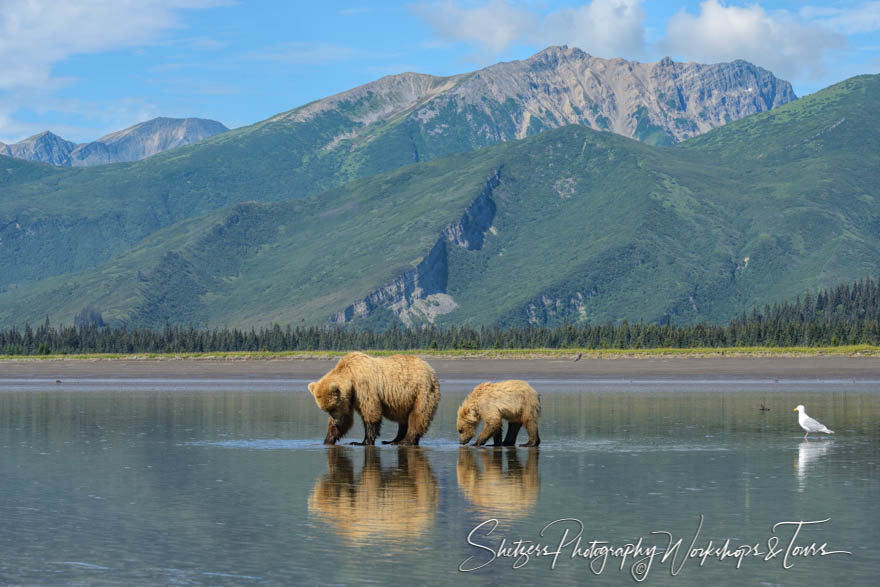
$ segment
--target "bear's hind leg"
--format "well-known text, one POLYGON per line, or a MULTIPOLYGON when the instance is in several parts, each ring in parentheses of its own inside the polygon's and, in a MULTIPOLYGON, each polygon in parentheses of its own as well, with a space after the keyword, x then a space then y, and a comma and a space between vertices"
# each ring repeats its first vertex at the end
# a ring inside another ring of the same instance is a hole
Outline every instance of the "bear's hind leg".
POLYGON ((397 444, 407 446, 418 446, 421 437, 427 432, 436 411, 439 400, 439 391, 436 387, 436 380, 432 385, 431 389, 419 394, 416 399, 410 412, 408 419, 408 427, 405 438, 397 444))
POLYGON ((509 422, 507 432, 503 442, 503 446, 515 446, 517 437, 522 425, 520 422, 509 422))
POLYGON ((408 422, 404 421, 398 423, 398 430, 396 435, 394 439, 390 441, 382 441, 382 445, 383 444, 399 445, 406 436, 408 428, 408 422))
POLYGON ((529 441, 520 445, 520 446, 525 447, 535 447, 539 446, 540 442, 540 438, 538 432, 538 423, 533 419, 531 419, 524 423, 524 424, 528 433, 529 441))
POLYGON ((379 436, 381 425, 381 419, 376 422, 368 422, 364 421, 365 435, 363 442, 351 442, 350 445, 375 446, 375 439, 379 436))

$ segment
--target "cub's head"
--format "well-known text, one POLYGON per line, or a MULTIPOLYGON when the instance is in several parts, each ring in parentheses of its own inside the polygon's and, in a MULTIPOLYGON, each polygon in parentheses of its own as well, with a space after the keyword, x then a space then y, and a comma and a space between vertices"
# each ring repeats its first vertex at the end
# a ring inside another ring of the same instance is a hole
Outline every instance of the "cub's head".
POLYGON ((475 407, 466 402, 459 407, 457 418, 457 429, 459 437, 459 442, 463 445, 468 443, 472 439, 475 434, 477 426, 480 420, 479 416, 475 407))
POLYGON ((309 383, 308 387, 314 398, 319 408, 328 413, 335 425, 340 425, 350 418, 352 405, 352 389, 350 384, 332 379, 325 378, 317 382, 309 383))

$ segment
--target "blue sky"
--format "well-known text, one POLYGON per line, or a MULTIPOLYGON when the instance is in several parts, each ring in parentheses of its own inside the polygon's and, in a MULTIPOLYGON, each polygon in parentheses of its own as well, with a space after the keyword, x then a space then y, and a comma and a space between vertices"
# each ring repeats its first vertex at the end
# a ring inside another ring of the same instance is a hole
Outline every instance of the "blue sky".
POLYGON ((799 96, 860 73, 880 73, 880 1, 685 1, 593 0, 589 2, 555 0, 419 0, 414 2, 169 0, 0 0, 0 141, 12 142, 47 129, 75 141, 86 141, 156 116, 213 118, 235 128, 389 74, 412 70, 441 76, 473 70, 502 60, 523 59, 551 44, 569 44, 596 56, 655 61, 667 54, 676 59, 715 63, 743 57, 792 82, 799 96))

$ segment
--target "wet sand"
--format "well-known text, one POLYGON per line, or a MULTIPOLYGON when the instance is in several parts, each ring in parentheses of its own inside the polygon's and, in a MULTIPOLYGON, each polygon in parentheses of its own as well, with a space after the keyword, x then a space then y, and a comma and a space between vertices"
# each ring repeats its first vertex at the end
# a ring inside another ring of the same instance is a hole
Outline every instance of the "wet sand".
MULTIPOLYGON (((495 380, 514 378, 560 380, 713 380, 880 381, 880 357, 817 356, 813 357, 671 357, 649 358, 586 358, 576 361, 569 359, 490 359, 425 357, 442 379, 495 380)), ((158 379, 315 379, 332 369, 337 359, 316 359, 285 358, 281 359, 76 359, 0 360, 0 381, 12 379, 158 379)))

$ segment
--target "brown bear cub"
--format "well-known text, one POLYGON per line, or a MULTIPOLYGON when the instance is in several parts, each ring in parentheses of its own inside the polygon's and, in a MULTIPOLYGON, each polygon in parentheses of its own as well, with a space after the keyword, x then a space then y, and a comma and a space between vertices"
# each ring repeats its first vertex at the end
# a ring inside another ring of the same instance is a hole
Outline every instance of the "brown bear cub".
POLYGON ((494 446, 515 446, 517 436, 521 427, 525 425, 529 438, 528 442, 520 445, 530 447, 539 445, 538 422, 540 411, 540 404, 537 392, 528 383, 518 380, 510 380, 497 383, 486 382, 477 386, 461 405, 458 411, 457 426, 460 444, 467 444, 474 435, 478 424, 481 420, 485 422, 484 428, 474 443, 475 446, 483 446, 491 436, 494 440, 494 446), (502 443, 502 420, 508 420, 507 434, 502 443))
POLYGON ((330 415, 325 444, 335 444, 353 425, 355 412, 359 412, 364 422, 365 436, 363 441, 350 444, 373 445, 379 434, 383 416, 398 423, 398 432, 394 439, 383 444, 418 445, 420 439, 426 432, 436 411, 440 396, 439 384, 434 371, 426 362, 414 356, 396 355, 385 358, 374 358, 359 352, 352 352, 340 359, 335 368, 317 382, 310 383, 308 387, 319 407, 330 415))

